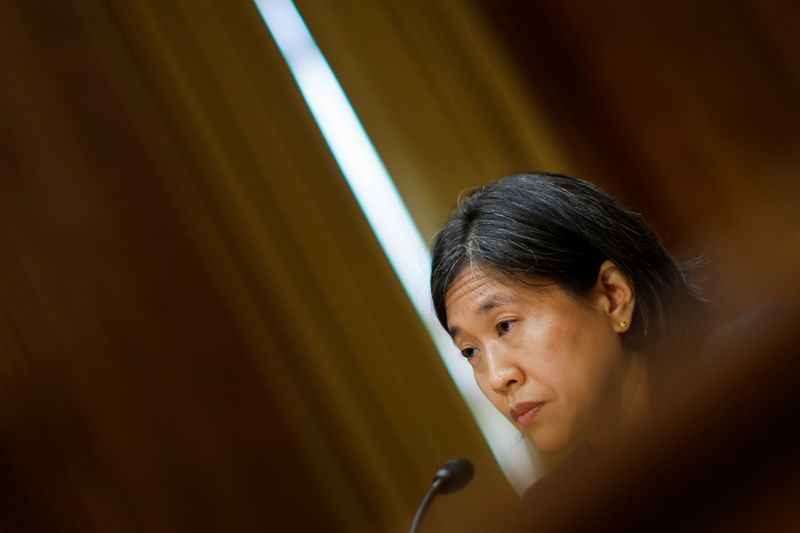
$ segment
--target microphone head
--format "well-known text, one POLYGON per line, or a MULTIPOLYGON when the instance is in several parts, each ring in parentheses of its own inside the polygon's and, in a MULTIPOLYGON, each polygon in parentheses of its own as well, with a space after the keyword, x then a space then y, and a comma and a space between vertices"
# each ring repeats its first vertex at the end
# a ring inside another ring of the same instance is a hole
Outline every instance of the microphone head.
POLYGON ((457 458, 446 461, 440 469, 438 470, 434 479, 434 483, 439 482, 439 493, 449 493, 457 491, 465 487, 471 481, 474 472, 474 468, 471 462, 465 458, 457 458))

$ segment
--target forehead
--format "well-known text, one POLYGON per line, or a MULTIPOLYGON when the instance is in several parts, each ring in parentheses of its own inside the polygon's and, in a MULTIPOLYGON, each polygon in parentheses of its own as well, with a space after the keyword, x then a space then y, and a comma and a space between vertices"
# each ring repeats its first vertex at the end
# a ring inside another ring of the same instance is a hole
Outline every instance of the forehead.
POLYGON ((496 274, 484 268, 467 267, 463 269, 451 284, 445 295, 445 305, 448 312, 460 309, 479 306, 481 301, 489 297, 500 295, 512 296, 514 292, 508 282, 501 282, 496 274))
POLYGON ((456 277, 445 295, 445 306, 448 318, 448 326, 455 326, 454 322, 458 322, 473 315, 480 315, 495 307, 506 304, 518 303, 526 301, 530 295, 531 289, 522 282, 512 280, 495 272, 490 269, 474 267, 467 267, 456 277))

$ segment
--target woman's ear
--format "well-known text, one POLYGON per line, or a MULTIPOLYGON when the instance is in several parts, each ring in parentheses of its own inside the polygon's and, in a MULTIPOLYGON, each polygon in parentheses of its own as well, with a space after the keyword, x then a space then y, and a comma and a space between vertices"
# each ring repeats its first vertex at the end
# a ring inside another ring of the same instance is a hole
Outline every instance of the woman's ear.
POLYGON ((607 313, 613 329, 620 333, 627 331, 630 327, 635 305, 635 295, 631 281, 612 261, 606 260, 601 265, 598 272, 598 276, 594 290, 602 309, 607 313))

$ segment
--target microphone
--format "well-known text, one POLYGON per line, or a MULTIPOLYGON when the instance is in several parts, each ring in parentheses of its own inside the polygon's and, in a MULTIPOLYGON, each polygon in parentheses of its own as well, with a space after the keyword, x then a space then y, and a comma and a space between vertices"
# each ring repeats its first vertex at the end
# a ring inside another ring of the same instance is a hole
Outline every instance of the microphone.
POLYGON ((433 480, 433 484, 420 505, 411 526, 410 533, 417 533, 419 527, 424 514, 437 494, 445 494, 455 492, 463 488, 471 481, 474 472, 474 468, 471 462, 464 458, 457 458, 446 461, 437 472, 433 480))

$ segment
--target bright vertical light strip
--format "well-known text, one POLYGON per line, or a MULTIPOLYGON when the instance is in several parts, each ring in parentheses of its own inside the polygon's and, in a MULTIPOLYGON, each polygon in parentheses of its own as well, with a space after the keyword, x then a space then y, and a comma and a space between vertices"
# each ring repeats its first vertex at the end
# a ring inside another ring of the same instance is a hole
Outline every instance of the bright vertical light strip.
POLYGON ((336 78, 291 0, 254 0, 291 71, 336 161, 404 288, 427 328, 461 394, 466 400, 499 464, 515 488, 521 490, 534 479, 529 455, 515 428, 485 400, 475 384, 471 371, 461 358, 448 336, 437 323, 430 301, 428 287, 430 253, 426 244, 395 187, 393 182, 336 78))

